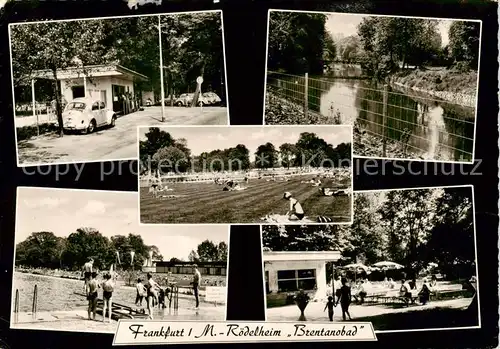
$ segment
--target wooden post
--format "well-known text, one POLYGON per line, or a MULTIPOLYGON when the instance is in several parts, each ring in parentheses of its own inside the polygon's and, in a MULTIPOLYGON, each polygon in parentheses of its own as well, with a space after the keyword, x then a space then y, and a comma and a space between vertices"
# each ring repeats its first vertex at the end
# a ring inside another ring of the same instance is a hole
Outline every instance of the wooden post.
POLYGON ((334 285, 335 279, 335 267, 332 261, 332 296, 335 303, 335 283, 334 285))
POLYGON ((305 73, 304 93, 304 113, 307 118, 308 115, 308 73, 305 73))
POLYGON ((31 80, 32 98, 32 113, 34 118, 36 118, 37 136, 41 135, 40 134, 39 129, 39 118, 37 113, 36 112, 36 107, 35 88, 35 80, 33 79, 31 80))
POLYGON ((382 124, 383 140, 383 157, 386 157, 387 134, 386 124, 387 122, 387 115, 388 95, 388 85, 386 84, 384 85, 383 96, 383 120, 382 124))

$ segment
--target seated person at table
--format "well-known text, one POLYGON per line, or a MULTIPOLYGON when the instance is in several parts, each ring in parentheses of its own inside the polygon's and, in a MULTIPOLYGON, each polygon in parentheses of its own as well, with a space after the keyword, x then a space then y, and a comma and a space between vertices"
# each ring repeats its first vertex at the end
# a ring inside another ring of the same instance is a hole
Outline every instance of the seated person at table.
POLYGON ((396 285, 393 279, 391 278, 389 278, 388 281, 388 286, 390 289, 394 289, 396 285))
POLYGON ((360 298, 360 304, 363 304, 364 302, 364 300, 367 294, 365 287, 366 286, 364 280, 361 280, 359 285, 358 288, 358 295, 360 298))
POLYGON ((422 287, 422 288, 419 293, 420 300, 420 304, 421 303, 424 305, 429 301, 431 292, 427 284, 427 280, 425 278, 422 287))
POLYGON ((410 288, 407 282, 404 279, 401 281, 400 292, 399 294, 401 298, 405 298, 404 299, 407 304, 411 298, 411 295, 410 288))

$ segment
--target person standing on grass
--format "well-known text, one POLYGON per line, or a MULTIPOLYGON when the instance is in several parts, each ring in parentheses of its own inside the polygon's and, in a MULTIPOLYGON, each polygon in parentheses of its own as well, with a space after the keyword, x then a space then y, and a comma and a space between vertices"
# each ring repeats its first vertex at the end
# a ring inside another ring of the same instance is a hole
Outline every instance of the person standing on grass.
POLYGON ((302 207, 298 200, 292 197, 292 194, 289 192, 285 192, 283 196, 284 199, 289 201, 290 203, 290 208, 286 215, 287 216, 289 220, 301 220, 303 219, 305 215, 302 207))
POLYGON ((346 319, 346 314, 349 318, 351 321, 351 317, 349 312, 349 308, 351 301, 351 290, 350 286, 347 286, 347 280, 344 278, 341 279, 342 286, 340 290, 340 302, 342 311, 342 315, 344 322, 346 319))
POLYGON ((195 263, 193 266, 193 279, 192 283, 193 287, 193 291, 195 298, 196 304, 195 309, 198 309, 199 307, 199 285, 201 281, 201 274, 198 269, 198 267, 195 263))
POLYGON ((91 278, 91 276, 94 270, 93 271, 93 266, 94 260, 91 258, 89 258, 87 262, 84 265, 82 269, 82 271, 84 278, 84 290, 86 295, 88 295, 89 291, 88 290, 88 284, 91 278))
POLYGON ((105 321, 106 317, 106 311, 108 308, 109 314, 109 321, 111 324, 112 308, 112 296, 114 289, 114 283, 109 274, 104 275, 105 280, 102 285, 103 291, 103 322, 105 321))
POLYGON ((88 319, 91 320, 95 320, 96 314, 97 301, 99 284, 98 283, 96 279, 97 273, 93 272, 90 275, 87 287, 88 293, 87 292, 88 308, 88 319))

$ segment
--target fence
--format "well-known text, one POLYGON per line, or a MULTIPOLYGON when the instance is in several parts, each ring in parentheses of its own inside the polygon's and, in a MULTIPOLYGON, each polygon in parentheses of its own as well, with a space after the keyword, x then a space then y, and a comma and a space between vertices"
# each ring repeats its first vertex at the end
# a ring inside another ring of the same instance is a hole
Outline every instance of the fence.
MULTIPOLYGON (((306 167, 292 167, 288 168, 277 168, 253 170, 246 172, 241 171, 227 172, 192 173, 180 174, 173 173, 171 174, 162 174, 160 177, 161 181, 167 183, 174 183, 178 182, 187 183, 199 183, 204 182, 211 183, 217 178, 225 179, 242 180, 245 178, 253 179, 270 177, 275 176, 295 176, 327 174, 328 173, 335 174, 341 176, 345 174, 345 173, 350 174, 350 168, 346 169, 340 168, 306 167)), ((157 184, 159 180, 158 178, 158 174, 152 175, 144 175, 140 177, 140 187, 147 187, 154 183, 157 184)))
POLYGON ((370 137, 369 141, 355 142, 355 155, 362 155, 404 158, 408 156, 426 159, 471 161, 473 152, 475 117, 475 109, 468 103, 461 104, 448 102, 413 90, 388 85, 373 87, 366 80, 352 79, 321 79, 309 77, 307 73, 301 76, 272 72, 268 72, 266 100, 266 124, 308 124, 315 123, 338 124, 350 124, 355 126, 355 136, 370 137))

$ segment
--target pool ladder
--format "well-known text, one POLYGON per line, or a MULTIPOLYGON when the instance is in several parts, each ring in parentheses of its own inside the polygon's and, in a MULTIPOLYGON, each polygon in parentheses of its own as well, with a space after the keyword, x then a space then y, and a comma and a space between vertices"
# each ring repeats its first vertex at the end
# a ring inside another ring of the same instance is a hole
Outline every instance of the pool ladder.
MULTIPOLYGON (((33 320, 36 320, 37 316, 37 312, 38 294, 38 289, 36 284, 34 287, 33 295, 32 310, 32 314, 33 320)), ((15 297, 14 310, 14 317, 13 321, 14 323, 18 323, 19 317, 19 289, 16 289, 15 297)))

